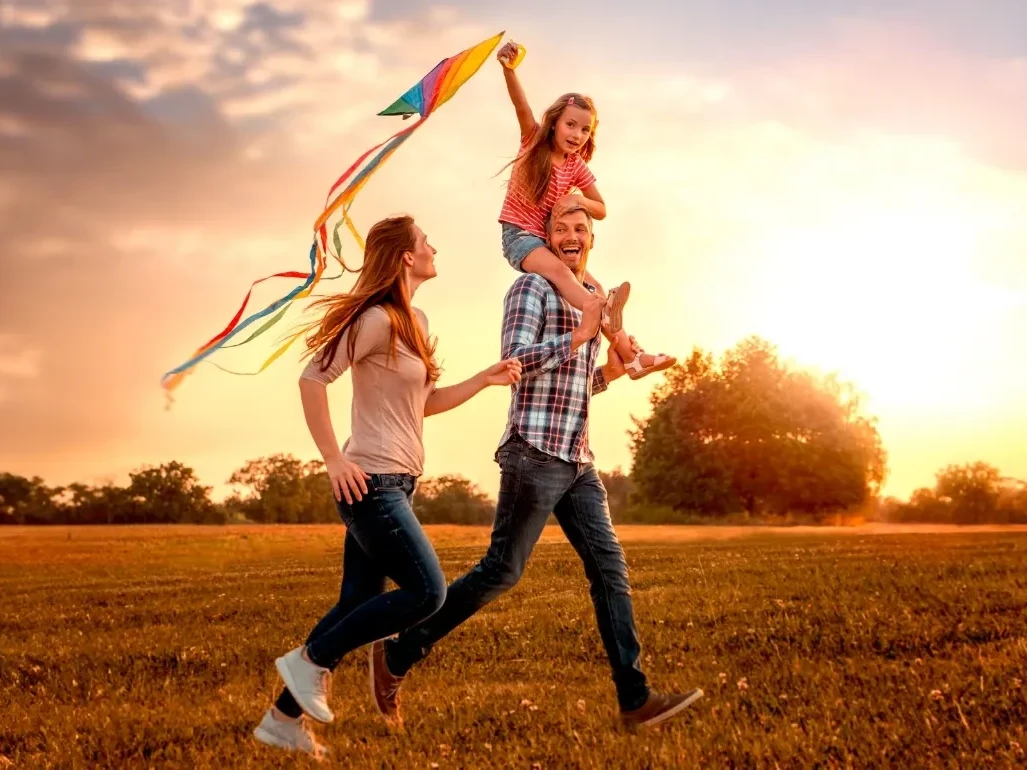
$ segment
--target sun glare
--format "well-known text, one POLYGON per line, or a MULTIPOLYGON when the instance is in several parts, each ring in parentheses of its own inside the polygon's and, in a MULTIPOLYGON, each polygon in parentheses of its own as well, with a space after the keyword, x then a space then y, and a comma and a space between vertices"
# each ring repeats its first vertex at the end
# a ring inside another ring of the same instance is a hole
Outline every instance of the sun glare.
POLYGON ((756 310, 761 333, 779 345, 783 354, 807 365, 834 371, 851 380, 878 405, 921 407, 968 405, 986 395, 970 361, 986 351, 995 303, 988 288, 974 276, 973 259, 981 244, 980 230, 968 213, 940 208, 933 210, 897 210, 877 212, 850 212, 829 225, 787 233, 766 246, 761 261, 767 278, 756 310))

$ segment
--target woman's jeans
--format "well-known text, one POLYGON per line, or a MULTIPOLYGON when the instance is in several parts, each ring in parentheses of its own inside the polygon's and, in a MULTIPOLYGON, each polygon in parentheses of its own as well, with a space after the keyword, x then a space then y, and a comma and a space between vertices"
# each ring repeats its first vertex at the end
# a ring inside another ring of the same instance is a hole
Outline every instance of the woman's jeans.
MULTIPOLYGON (((347 527, 343 556, 343 575, 339 600, 313 628, 306 641, 307 655, 316 665, 333 670, 347 653, 372 642, 391 636, 428 618, 442 606, 446 595, 446 580, 437 556, 411 506, 416 478, 405 474, 371 474, 366 495, 350 504, 337 500, 340 516, 347 527), (385 592, 386 577, 397 585, 395 590, 385 592)), ((275 706, 289 716, 298 717, 303 711, 284 687, 275 706)))

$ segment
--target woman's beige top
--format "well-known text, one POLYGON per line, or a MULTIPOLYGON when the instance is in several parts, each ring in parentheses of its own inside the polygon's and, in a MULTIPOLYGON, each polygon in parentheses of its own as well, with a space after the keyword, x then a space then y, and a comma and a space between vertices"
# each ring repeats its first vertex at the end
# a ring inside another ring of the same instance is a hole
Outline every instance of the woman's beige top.
MULTIPOLYGON (((351 410, 351 435, 342 448, 342 454, 368 473, 402 473, 420 476, 423 470, 424 458, 422 431, 425 402, 435 388, 435 383, 427 381, 425 365, 417 354, 406 347, 397 336, 395 357, 389 355, 390 321, 387 312, 379 305, 365 311, 344 333, 331 364, 325 372, 320 371, 321 353, 314 355, 300 377, 329 385, 348 369, 352 368, 353 396, 351 410), (349 337, 355 333, 355 344, 352 361, 348 355, 349 337)), ((428 321, 422 310, 413 308, 427 339, 428 321)))

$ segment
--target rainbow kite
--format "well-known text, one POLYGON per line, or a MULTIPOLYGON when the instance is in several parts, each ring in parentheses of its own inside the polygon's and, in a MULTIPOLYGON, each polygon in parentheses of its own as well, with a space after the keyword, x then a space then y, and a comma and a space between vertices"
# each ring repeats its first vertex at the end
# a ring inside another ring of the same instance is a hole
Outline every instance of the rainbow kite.
MULTIPOLYGON (((324 210, 314 223, 314 236, 309 255, 309 272, 289 271, 269 275, 252 283, 240 308, 225 328, 195 351, 191 358, 165 374, 161 381, 170 405, 171 393, 196 366, 220 349, 246 344, 272 327, 284 316, 293 301, 307 297, 322 278, 329 254, 327 221, 337 212, 342 217, 332 231, 333 254, 345 272, 348 268, 340 255, 341 249, 340 228, 345 225, 363 251, 364 242, 349 216, 349 210, 355 197, 370 177, 432 113, 451 98, 480 68, 503 37, 504 31, 443 61, 378 116, 401 116, 405 120, 416 114, 420 116, 418 121, 362 154, 330 188, 324 210), (241 320, 255 286, 272 278, 303 279, 302 283, 266 307, 241 320), (228 345, 229 341, 261 319, 267 319, 243 341, 228 345)), ((258 374, 282 355, 304 331, 293 334, 267 359, 257 372, 229 372, 236 374, 258 374)))

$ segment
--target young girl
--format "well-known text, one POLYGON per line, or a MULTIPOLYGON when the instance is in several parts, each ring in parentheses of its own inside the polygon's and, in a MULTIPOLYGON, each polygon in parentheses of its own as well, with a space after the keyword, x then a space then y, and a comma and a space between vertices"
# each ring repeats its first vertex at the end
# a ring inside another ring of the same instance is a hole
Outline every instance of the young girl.
MULTIPOLYGON (((536 122, 524 92, 511 64, 519 52, 516 43, 508 42, 497 52, 497 59, 502 63, 508 91, 517 115, 521 139, 518 155, 511 163, 513 170, 500 216, 504 257, 517 270, 539 274, 546 278, 573 307, 581 311, 590 292, 546 245, 546 227, 549 217, 557 218, 570 207, 581 204, 595 220, 606 218, 606 208, 587 163, 594 154, 597 113, 592 99, 575 93, 564 94, 546 110, 540 123, 536 122), (582 194, 569 194, 576 187, 582 194)), ((609 340, 623 360, 630 378, 637 379, 668 368, 677 361, 673 357, 637 352, 622 326, 621 311, 628 298, 630 284, 626 282, 604 294, 600 283, 586 272, 586 279, 607 301, 604 312, 609 340)))

